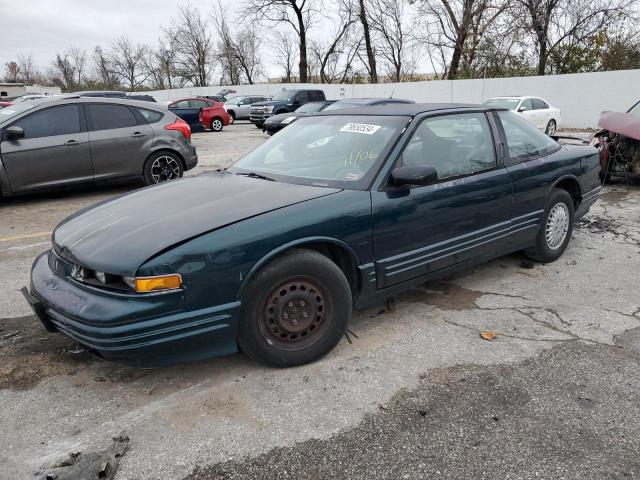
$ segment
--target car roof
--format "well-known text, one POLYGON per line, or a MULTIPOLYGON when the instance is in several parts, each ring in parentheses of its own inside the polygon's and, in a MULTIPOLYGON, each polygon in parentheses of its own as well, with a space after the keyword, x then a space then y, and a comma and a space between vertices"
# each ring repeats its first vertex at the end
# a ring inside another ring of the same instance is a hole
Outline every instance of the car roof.
POLYGON ((394 98, 366 97, 363 98, 346 98, 337 100, 336 103, 362 104, 363 106, 368 105, 374 105, 377 103, 416 103, 411 100, 398 99, 394 98))
POLYGON ((505 110, 505 109, 488 105, 453 103, 387 103, 387 104, 358 107, 349 109, 341 109, 319 112, 313 115, 321 115, 325 116, 338 115, 388 116, 415 116, 421 114, 435 111, 456 110, 463 112, 467 110, 480 111, 488 111, 505 110))
POLYGON ((88 97, 73 95, 68 95, 68 96, 53 98, 49 97, 35 100, 31 103, 39 106, 49 104, 53 105, 63 103, 100 103, 113 104, 132 105, 147 109, 153 109, 168 110, 162 104, 149 102, 147 101, 131 99, 127 97, 88 97))

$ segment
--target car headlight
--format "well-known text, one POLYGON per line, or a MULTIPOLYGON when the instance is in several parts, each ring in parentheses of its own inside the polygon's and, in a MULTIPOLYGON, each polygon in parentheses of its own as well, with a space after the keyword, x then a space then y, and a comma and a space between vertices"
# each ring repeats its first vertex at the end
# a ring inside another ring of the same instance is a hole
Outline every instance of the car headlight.
POLYGON ((168 274, 170 275, 165 275, 145 277, 122 277, 122 281, 137 292, 142 293, 151 292, 180 289, 182 285, 182 280, 180 274, 168 274))
POLYGON ((267 113, 272 113, 274 108, 273 106, 267 106, 264 108, 264 112, 267 113))

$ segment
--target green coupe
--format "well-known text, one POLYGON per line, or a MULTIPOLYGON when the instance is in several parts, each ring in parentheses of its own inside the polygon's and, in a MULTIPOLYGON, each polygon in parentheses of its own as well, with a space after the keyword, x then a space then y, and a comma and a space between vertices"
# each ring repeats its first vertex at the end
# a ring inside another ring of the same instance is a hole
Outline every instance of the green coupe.
POLYGON ((274 366, 291 366, 313 361, 330 352, 345 334, 353 307, 362 308, 413 286, 520 249, 537 261, 552 262, 566 249, 576 218, 586 213, 600 193, 598 154, 594 147, 561 145, 509 111, 485 106, 445 104, 400 104, 331 111, 300 119, 225 170, 182 179, 133 192, 75 213, 57 226, 52 237, 52 248, 34 260, 30 288, 22 291, 47 330, 68 335, 102 357, 142 365, 167 364, 233 353, 239 349, 251 357, 274 366))

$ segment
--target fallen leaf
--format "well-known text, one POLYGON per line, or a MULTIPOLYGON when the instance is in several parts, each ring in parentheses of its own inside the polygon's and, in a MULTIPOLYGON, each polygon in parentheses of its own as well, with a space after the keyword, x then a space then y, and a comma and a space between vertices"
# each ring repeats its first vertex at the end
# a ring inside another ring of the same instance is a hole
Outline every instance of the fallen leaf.
POLYGON ((480 336, 482 339, 490 341, 496 338, 497 336, 498 335, 494 332, 490 331, 482 331, 481 333, 480 331, 480 336))

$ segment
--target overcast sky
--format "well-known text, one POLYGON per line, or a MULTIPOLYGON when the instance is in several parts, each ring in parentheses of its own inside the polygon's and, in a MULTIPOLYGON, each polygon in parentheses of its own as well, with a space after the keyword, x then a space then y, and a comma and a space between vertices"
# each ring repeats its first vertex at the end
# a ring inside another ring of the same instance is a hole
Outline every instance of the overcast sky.
MULTIPOLYGON (((4 73, 5 63, 16 58, 19 53, 33 53, 36 62, 41 70, 49 68, 56 52, 63 52, 73 45, 91 51, 97 44, 106 47, 117 37, 126 33, 133 41, 156 45, 158 37, 162 34, 161 26, 170 24, 170 19, 177 14, 177 5, 186 3, 186 0, 26 0, 18 1, 0 0, 0 76, 4 73)), ((207 13, 213 6, 213 1, 200 1, 190 2, 207 13)), ((267 54, 265 60, 268 72, 274 74, 277 68, 270 64, 267 54)), ((227 7, 230 15, 235 17, 237 11, 232 7, 227 7)))

